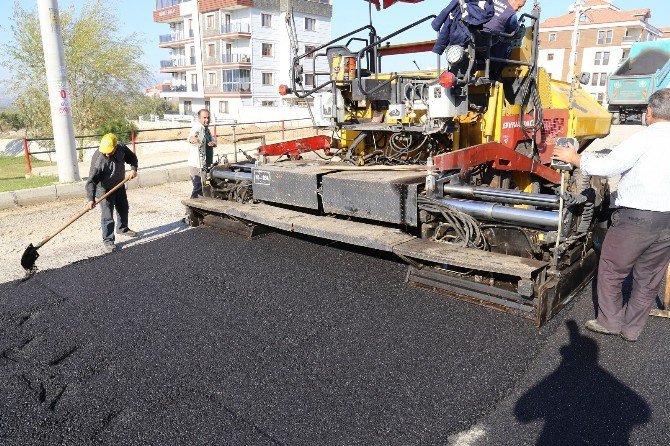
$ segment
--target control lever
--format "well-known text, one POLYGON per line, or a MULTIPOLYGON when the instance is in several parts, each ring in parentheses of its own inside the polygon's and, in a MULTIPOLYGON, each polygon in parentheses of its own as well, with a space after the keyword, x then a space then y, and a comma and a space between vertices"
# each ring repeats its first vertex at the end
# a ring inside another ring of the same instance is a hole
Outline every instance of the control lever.
MULTIPOLYGON (((553 169, 565 172, 574 170, 574 166, 569 163, 554 159, 552 159, 550 165, 553 169)), ((571 145, 578 150, 579 144, 576 138, 561 137, 557 139, 556 146, 563 147, 567 147, 571 145)))

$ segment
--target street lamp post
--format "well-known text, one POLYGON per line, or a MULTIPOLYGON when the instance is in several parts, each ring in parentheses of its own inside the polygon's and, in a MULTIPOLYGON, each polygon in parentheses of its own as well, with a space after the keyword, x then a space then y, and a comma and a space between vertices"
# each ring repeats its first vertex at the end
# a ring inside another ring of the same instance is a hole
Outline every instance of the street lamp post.
POLYGON ((571 85, 569 101, 570 105, 573 103, 574 91, 576 87, 575 70, 577 62, 577 50, 579 31, 579 23, 583 14, 591 8, 589 7, 584 7, 583 0, 578 0, 569 6, 569 11, 575 14, 572 36, 571 43, 571 49, 569 61, 569 69, 568 80, 570 81, 571 85))

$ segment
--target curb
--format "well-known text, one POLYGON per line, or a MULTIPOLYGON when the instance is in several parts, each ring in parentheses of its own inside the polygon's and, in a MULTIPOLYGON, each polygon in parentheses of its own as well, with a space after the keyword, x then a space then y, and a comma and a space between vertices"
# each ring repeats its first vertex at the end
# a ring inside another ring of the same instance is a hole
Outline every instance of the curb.
MULTIPOLYGON (((0 210, 10 209, 14 208, 34 205, 52 201, 76 198, 85 198, 85 180, 73 183, 65 183, 35 188, 4 192, 0 192, 0 210)), ((128 182, 128 190, 151 187, 171 182, 187 181, 190 177, 189 175, 188 166, 169 169, 147 169, 146 171, 140 170, 137 181, 128 182)))

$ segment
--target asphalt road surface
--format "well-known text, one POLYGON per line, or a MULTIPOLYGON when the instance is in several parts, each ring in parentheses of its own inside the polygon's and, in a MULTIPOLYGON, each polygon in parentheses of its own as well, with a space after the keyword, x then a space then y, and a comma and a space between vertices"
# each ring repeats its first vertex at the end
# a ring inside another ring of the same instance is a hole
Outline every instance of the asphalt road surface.
POLYGON ((667 320, 652 319, 637 344, 585 332, 581 325, 594 314, 590 288, 540 331, 522 319, 404 285, 406 266, 394 259, 348 250, 344 246, 275 234, 248 241, 199 227, 57 269, 42 271, 29 281, 0 284, 0 445, 58 444, 387 445, 670 445, 670 402, 667 382, 670 326, 667 320))

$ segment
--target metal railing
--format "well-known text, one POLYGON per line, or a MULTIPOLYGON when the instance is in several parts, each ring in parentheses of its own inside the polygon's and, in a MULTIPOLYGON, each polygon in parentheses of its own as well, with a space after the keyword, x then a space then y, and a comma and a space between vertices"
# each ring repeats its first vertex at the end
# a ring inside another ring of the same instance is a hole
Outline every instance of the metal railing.
POLYGON ((230 24, 223 24, 221 27, 221 34, 236 33, 250 33, 250 24, 244 23, 232 23, 230 24))
MULTIPOLYGON (((167 68, 179 67, 183 67, 187 66, 186 61, 185 59, 181 58, 177 59, 169 60, 164 60, 160 61, 161 67, 162 69, 167 68)), ((189 61, 191 66, 195 64, 195 57, 191 57, 189 61)))
POLYGON ((222 63, 251 63, 251 56, 246 54, 223 54, 221 60, 222 63))
MULTIPOLYGON (((176 41, 185 40, 184 34, 182 33, 173 33, 171 34, 160 35, 159 37, 159 41, 161 44, 176 41)), ((192 30, 191 33, 192 35, 192 30)))
POLYGON ((243 93, 251 93, 251 86, 250 82, 224 82, 222 86, 222 92, 243 93))
MULTIPOLYGON (((320 131, 312 126, 311 122, 307 125, 298 125, 292 126, 286 124, 310 121, 310 117, 293 119, 263 121, 253 122, 239 122, 235 121, 225 124, 211 124, 212 134, 217 141, 226 140, 235 147, 234 156, 237 162, 238 152, 244 154, 242 150, 237 150, 237 143, 250 140, 254 136, 260 138, 272 134, 281 134, 281 140, 285 140, 288 132, 314 129, 316 135, 320 131), (235 129, 242 126, 256 126, 259 131, 245 131, 239 132, 235 129), (280 124, 280 129, 261 129, 261 126, 270 124, 280 124)), ((137 146, 143 144, 161 143, 186 140, 183 138, 159 139, 137 141, 138 133, 147 134, 153 132, 160 132, 189 129, 191 126, 182 127, 159 128, 115 133, 123 143, 127 143, 135 154, 137 151, 137 146)), ((55 148, 46 148, 42 150, 30 151, 30 142, 44 142, 53 143, 53 137, 38 137, 34 138, 22 138, 27 174, 32 176, 32 167, 30 157, 34 155, 56 153, 55 148)), ((102 134, 91 134, 89 135, 77 135, 74 139, 78 142, 77 149, 82 157, 84 150, 98 149, 102 134)), ((196 116, 193 112, 188 116, 196 116)))

